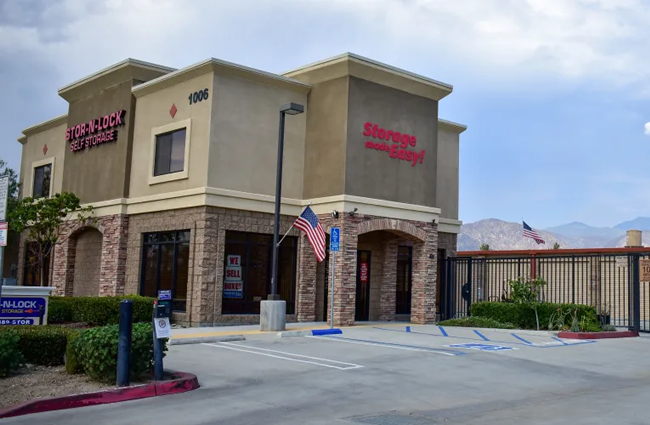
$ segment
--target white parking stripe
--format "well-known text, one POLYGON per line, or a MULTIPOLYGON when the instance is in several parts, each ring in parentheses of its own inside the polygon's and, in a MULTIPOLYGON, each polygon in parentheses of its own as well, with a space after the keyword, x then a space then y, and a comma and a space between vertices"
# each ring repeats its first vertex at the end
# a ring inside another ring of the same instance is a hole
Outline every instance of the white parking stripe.
POLYGON ((286 352, 236 344, 227 343, 212 344, 207 343, 201 344, 214 347, 264 356, 296 362, 309 364, 342 370, 349 370, 363 368, 363 366, 355 364, 308 356, 300 355, 286 352), (303 360, 293 357, 305 358, 313 360, 319 360, 320 362, 315 361, 303 360), (284 354, 284 356, 266 353, 268 352, 284 354), (322 362, 335 363, 333 364, 322 363, 322 362), (347 366, 338 366, 335 364, 345 365, 347 366))
POLYGON ((326 340, 354 344, 374 346, 378 346, 387 348, 411 351, 425 352, 445 355, 450 356, 455 356, 458 354, 440 351, 433 349, 428 349, 421 348, 402 345, 398 345, 386 344, 379 342, 373 342, 359 341, 339 338, 331 337, 307 336, 305 338, 313 338, 322 340, 326 340))

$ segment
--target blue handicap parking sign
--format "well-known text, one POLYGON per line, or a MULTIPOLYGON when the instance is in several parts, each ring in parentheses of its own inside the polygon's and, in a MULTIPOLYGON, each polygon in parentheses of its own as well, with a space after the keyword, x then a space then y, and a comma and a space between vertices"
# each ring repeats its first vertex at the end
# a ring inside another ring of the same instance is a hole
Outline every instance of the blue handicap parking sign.
POLYGON ((513 350, 514 348, 506 346, 496 345, 477 343, 466 343, 462 344, 455 344, 449 345, 447 347, 472 349, 482 351, 500 351, 513 350))
POLYGON ((340 250, 340 228, 331 228, 330 235, 330 251, 333 252, 339 252, 340 250))

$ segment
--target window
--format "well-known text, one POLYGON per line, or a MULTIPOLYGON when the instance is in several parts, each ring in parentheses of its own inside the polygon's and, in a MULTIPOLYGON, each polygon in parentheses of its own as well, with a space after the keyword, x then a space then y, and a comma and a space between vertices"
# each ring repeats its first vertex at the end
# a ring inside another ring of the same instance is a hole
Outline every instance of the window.
MULTIPOLYGON (((267 299, 270 289, 270 283, 272 264, 272 235, 231 231, 227 231, 224 261, 224 278, 222 314, 260 314, 260 301, 267 299)), ((287 309, 287 314, 295 314, 295 294, 297 255, 297 237, 286 237, 283 241, 279 250, 278 269, 278 293, 281 299, 286 301, 287 309)))
POLYGON ((412 247, 406 246, 398 246, 397 267, 396 296, 396 314, 411 314, 411 300, 412 278, 412 247))
POLYGON ((186 310, 187 289, 189 274, 189 260, 190 230, 164 232, 143 234, 142 265, 140 288, 140 294, 144 296, 157 297, 159 290, 172 290, 172 310, 182 312, 186 310))
POLYGON ((154 176, 176 173, 184 171, 185 157, 186 128, 177 130, 156 136, 155 149, 155 155, 154 176))
POLYGON ((25 247, 24 272, 22 286, 41 286, 41 269, 44 277, 44 286, 49 286, 51 252, 50 245, 39 247, 38 243, 30 242, 25 247), (44 256, 42 265, 39 261, 41 249, 46 255, 44 256))
POLYGON ((50 163, 48 164, 42 165, 34 168, 34 172, 32 194, 32 198, 45 198, 50 196, 50 188, 51 178, 52 164, 50 163))

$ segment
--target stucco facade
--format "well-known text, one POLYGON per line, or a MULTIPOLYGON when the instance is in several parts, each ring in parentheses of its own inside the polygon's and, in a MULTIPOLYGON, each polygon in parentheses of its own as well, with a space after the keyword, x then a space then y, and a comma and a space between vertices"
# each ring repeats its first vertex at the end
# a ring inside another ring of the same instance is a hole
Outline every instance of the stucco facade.
MULTIPOLYGON (((280 105, 292 102, 304 105, 305 113, 286 117, 280 232, 289 235, 280 248, 279 294, 287 301, 288 321, 331 320, 329 288, 334 275, 334 324, 349 325, 359 321, 409 319, 416 324, 435 321, 439 256, 454 255, 460 226, 458 219, 459 138, 467 127, 438 118, 439 102, 452 92, 452 86, 349 53, 279 75, 212 59, 178 70, 128 59, 60 89, 58 94, 69 102, 68 114, 26 129, 18 140, 24 146, 21 167, 22 196, 31 196, 35 188, 42 191, 42 164, 50 164, 49 193, 74 192, 84 204, 94 206, 93 221, 84 227, 70 222, 51 259, 51 283, 61 295, 116 295, 133 293, 154 296, 157 290, 168 289, 174 291, 174 320, 195 326, 223 323, 258 323, 260 301, 268 296, 280 105), (315 212, 324 231, 341 227, 341 250, 332 269, 329 257, 319 264, 305 235, 291 225, 307 205, 315 212)), ((21 243, 19 284, 26 284, 29 273, 21 243)))

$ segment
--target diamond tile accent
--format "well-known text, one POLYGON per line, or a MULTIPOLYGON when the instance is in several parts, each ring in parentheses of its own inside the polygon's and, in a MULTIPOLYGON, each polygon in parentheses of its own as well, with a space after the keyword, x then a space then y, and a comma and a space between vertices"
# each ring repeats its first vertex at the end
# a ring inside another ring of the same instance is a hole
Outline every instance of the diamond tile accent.
POLYGON ((175 104, 172 104, 172 106, 169 112, 172 118, 174 118, 177 112, 177 108, 176 108, 175 104))
POLYGON ((43 153, 45 156, 48 150, 48 148, 46 144, 45 144, 43 148, 43 153))

